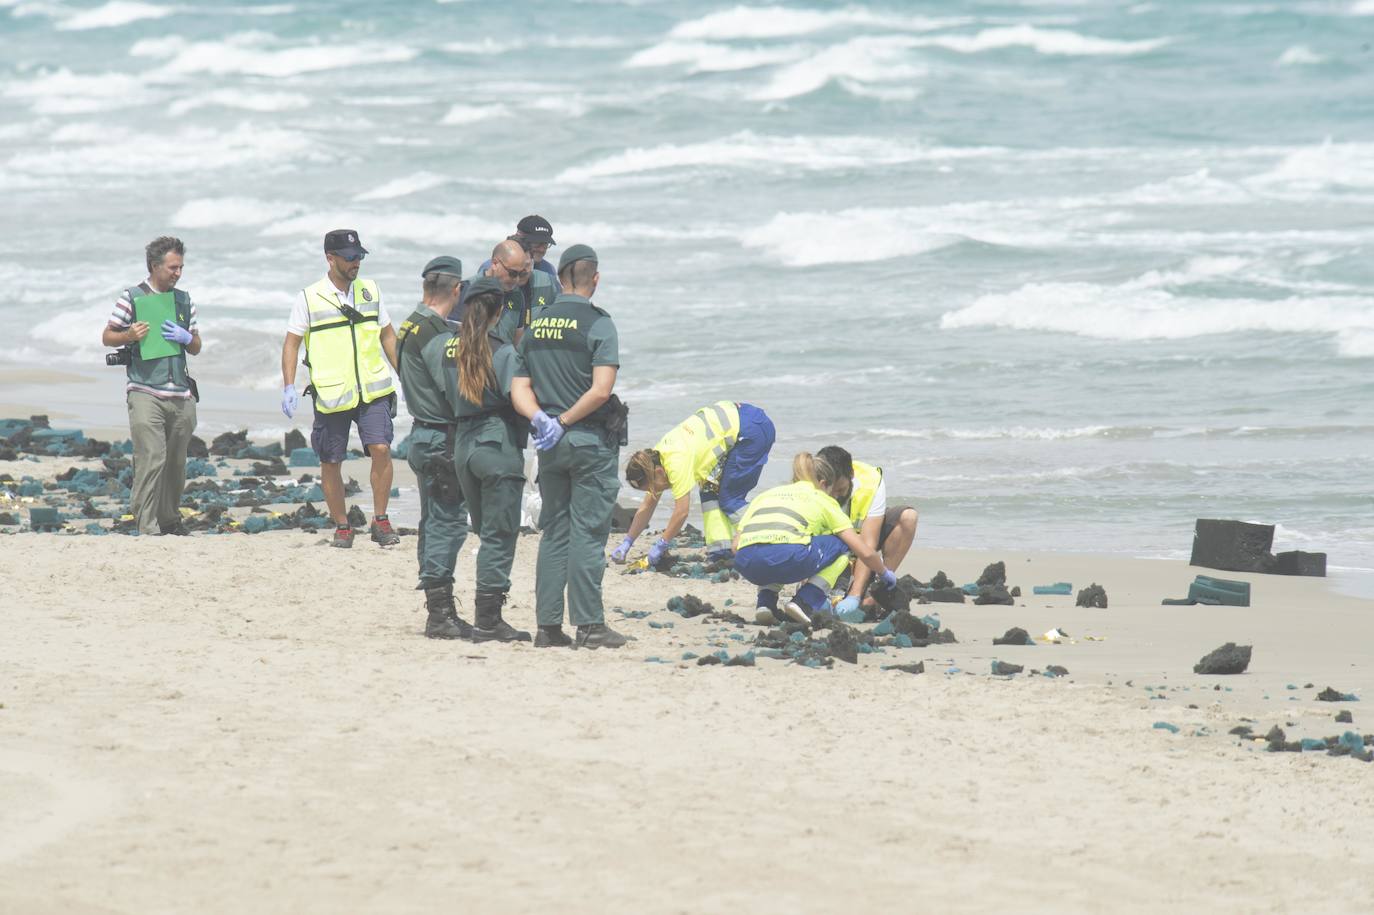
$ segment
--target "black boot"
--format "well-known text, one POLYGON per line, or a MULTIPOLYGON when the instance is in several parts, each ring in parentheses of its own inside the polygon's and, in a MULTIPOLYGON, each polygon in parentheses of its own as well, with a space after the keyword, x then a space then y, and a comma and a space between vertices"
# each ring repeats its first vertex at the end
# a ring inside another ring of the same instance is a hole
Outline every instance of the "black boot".
POLYGON ((549 647, 560 647, 564 648, 572 646, 573 641, 564 631, 561 625, 540 625, 539 630, 534 642, 534 647, 544 648, 549 647))
POLYGON ((628 641, 627 637, 615 631, 605 624, 595 624, 577 626, 576 647, 593 649, 600 648, 618 648, 624 646, 628 641))
POLYGON ((474 599, 476 618, 472 633, 473 640, 477 642, 490 641, 512 642, 519 641, 526 642, 532 638, 528 632, 515 629, 502 619, 501 609, 507 598, 506 591, 486 590, 478 590, 474 599))
POLYGON ((425 637, 439 639, 472 639, 473 628, 469 623, 457 616, 453 595, 452 583, 425 589, 428 617, 425 630, 425 637))

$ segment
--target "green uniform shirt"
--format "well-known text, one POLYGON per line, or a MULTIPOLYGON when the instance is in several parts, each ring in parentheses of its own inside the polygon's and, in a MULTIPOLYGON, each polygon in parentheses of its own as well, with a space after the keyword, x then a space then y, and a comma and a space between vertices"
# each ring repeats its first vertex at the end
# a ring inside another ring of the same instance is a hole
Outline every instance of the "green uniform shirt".
POLYGON ((422 305, 409 315, 397 332, 397 346, 400 380, 408 410, 415 419, 430 423, 447 424, 454 422, 460 398, 457 391, 456 337, 447 322, 428 307, 422 305))
POLYGON ((508 405, 511 383, 516 371, 517 356, 515 347, 502 341, 493 333, 488 337, 492 352, 493 369, 497 386, 493 388, 490 379, 484 390, 481 404, 475 404, 460 396, 457 402, 457 415, 461 417, 474 415, 500 409, 508 405))
MULTIPOLYGON (((618 335, 612 318, 587 298, 569 293, 560 293, 553 303, 534 314, 518 348, 517 376, 530 378, 535 395, 542 409, 551 414, 564 413, 591 388, 593 368, 597 366, 619 366, 618 335)), ((566 433, 571 445, 601 443, 601 429, 580 422, 566 433)))
POLYGON ((521 327, 528 327, 533 313, 554 302, 559 292, 556 280, 542 270, 532 270, 531 279, 523 287, 518 287, 506 296, 503 309, 495 332, 504 342, 514 343, 516 330, 521 327))

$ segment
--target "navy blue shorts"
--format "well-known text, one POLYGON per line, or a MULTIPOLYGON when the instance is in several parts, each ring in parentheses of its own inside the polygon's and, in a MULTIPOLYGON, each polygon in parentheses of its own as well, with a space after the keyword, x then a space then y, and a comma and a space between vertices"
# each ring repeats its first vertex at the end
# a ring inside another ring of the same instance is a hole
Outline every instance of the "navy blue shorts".
POLYGON ((366 403, 347 411, 332 413, 315 412, 310 443, 322 463, 342 463, 347 454, 350 429, 356 423, 364 452, 369 452, 368 446, 376 444, 390 446, 393 440, 392 401, 396 395, 392 394, 370 403, 366 403))

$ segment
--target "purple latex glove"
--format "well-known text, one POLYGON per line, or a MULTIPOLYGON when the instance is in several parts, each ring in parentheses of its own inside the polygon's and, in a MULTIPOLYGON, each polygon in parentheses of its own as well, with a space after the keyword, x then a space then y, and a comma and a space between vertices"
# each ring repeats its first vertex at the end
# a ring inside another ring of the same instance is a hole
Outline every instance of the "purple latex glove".
POLYGON ((161 326, 161 334, 164 340, 171 341, 183 346, 187 346, 191 343, 193 338, 190 331, 171 320, 165 320, 161 326))
POLYGON ((883 590, 890 590, 896 587, 897 582, 897 578, 894 572, 888 569, 884 569, 880 578, 880 585, 883 590))
POLYGON ((623 563, 627 560, 628 553, 634 542, 635 537, 626 536, 618 546, 611 552, 611 558, 617 563, 623 563))
POLYGON ((299 399, 294 384, 284 386, 281 407, 282 411, 286 417, 292 418, 299 403, 299 399))
POLYGON ((670 541, 663 539, 659 539, 650 549, 648 553, 648 562, 650 566, 656 566, 671 547, 670 541))
POLYGON ((533 429, 533 439, 537 450, 546 451, 554 447, 562 437, 566 430, 557 419, 540 410, 535 415, 531 421, 533 429))

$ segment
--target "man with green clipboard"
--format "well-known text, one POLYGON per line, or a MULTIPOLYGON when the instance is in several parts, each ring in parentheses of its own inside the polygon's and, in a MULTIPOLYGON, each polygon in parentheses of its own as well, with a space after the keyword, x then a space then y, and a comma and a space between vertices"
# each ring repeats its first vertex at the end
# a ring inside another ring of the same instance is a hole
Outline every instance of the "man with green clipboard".
POLYGON ((187 371, 186 354, 198 354, 202 347, 194 304, 188 293, 176 288, 184 265, 184 244, 177 238, 163 235, 146 246, 147 280, 123 291, 102 334, 102 344, 122 350, 115 361, 127 367, 126 399, 134 451, 134 477, 130 507, 141 535, 187 534, 181 521, 180 506, 184 487, 187 449, 196 425, 196 386, 187 371))

